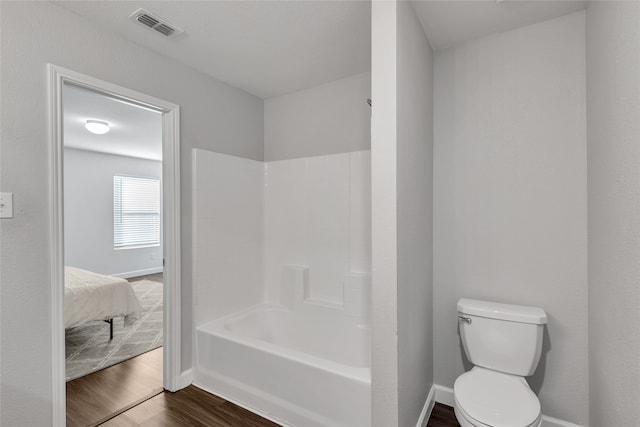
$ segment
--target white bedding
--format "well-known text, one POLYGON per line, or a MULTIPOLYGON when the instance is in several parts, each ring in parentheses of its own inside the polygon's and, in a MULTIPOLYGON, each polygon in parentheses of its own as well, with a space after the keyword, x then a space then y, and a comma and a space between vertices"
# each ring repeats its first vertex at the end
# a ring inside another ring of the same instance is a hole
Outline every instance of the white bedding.
POLYGON ((124 279, 99 274, 65 265, 65 300, 64 321, 65 329, 94 320, 104 320, 120 316, 128 316, 141 311, 141 305, 130 283, 124 279))

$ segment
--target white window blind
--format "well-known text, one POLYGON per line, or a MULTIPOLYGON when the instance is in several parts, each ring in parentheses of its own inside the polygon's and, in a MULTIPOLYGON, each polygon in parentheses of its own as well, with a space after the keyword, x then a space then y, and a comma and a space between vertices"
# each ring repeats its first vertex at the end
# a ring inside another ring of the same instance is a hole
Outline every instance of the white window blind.
POLYGON ((160 242, 160 179, 154 179, 114 175, 114 249, 120 249, 159 246, 160 242))

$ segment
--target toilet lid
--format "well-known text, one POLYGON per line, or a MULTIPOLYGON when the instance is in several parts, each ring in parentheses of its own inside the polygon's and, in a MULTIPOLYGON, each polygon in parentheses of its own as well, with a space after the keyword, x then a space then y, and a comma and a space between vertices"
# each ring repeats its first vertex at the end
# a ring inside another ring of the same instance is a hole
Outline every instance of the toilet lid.
POLYGON ((458 377, 454 385, 454 395, 461 409, 468 415, 481 423, 497 427, 528 427, 535 423, 540 415, 540 404, 536 396, 528 386, 523 381, 521 377, 514 376, 476 367, 470 371, 458 377))

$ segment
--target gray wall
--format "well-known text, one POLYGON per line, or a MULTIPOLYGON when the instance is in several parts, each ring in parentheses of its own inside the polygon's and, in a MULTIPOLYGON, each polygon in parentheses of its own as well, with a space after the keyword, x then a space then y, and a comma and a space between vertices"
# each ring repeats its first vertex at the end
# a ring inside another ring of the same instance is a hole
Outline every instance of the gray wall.
POLYGON ((103 274, 125 277, 133 277, 162 270, 163 246, 114 250, 113 223, 113 177, 118 174, 161 179, 163 162, 74 149, 64 148, 64 226, 65 264, 103 274))
POLYGON ((398 352, 399 426, 415 426, 433 384, 433 291, 432 268, 433 156, 433 93, 432 50, 411 4, 406 1, 399 1, 397 11, 397 208, 398 310, 398 352))
POLYGON ((282 96, 266 99, 264 103, 264 143, 265 161, 280 160, 366 150, 370 149, 370 131, 371 111, 365 100, 370 97, 371 83, 371 73, 362 73, 350 77, 282 96))
POLYGON ((397 163, 396 98, 397 5, 395 1, 373 1, 372 6, 372 94, 373 102, 371 130, 372 206, 372 419, 374 427, 395 427, 398 423, 398 336, 397 319, 397 163))
POLYGON ((590 2, 587 12, 587 56, 589 233, 589 376, 591 427, 639 425, 640 416, 640 224, 640 118, 640 2, 590 2))
POLYGON ((78 16, 48 2, 0 2, 1 71, 1 136, 0 179, 2 191, 15 192, 15 218, 1 221, 0 319, 2 342, 1 354, 1 425, 49 425, 51 420, 51 345, 49 329, 51 298, 51 279, 48 273, 49 254, 48 152, 46 64, 49 62, 176 103, 181 106, 182 252, 182 353, 183 369, 191 366, 191 147, 197 147, 259 160, 263 160, 263 101, 134 44, 121 37, 101 30, 78 16))
POLYGON ((390 2, 374 2, 372 8, 372 82, 373 104, 372 127, 372 257, 373 323, 372 382, 373 425, 382 427, 415 426, 433 385, 432 294, 432 161, 433 157, 432 130, 432 50, 410 3, 406 1, 390 2))
POLYGON ((435 383, 452 388, 455 378, 471 366, 463 354, 457 330, 456 301, 462 297, 544 307, 549 318, 544 339, 542 360, 529 383, 541 399, 543 414, 583 425, 588 423, 587 345, 587 207, 586 132, 585 15, 583 11, 549 21, 480 39, 436 54, 435 64, 434 149, 434 317, 435 383))

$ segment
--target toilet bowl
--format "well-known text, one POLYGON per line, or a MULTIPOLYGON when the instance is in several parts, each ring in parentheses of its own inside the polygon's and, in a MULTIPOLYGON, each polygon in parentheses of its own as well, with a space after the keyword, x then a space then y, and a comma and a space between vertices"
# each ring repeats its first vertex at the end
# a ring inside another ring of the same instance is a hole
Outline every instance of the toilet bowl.
POLYGON ((472 370, 458 377, 454 385, 454 407, 455 415, 462 427, 540 427, 542 418, 539 400, 522 377, 515 376, 478 367, 474 367, 472 370))
POLYGON ((456 418, 462 427, 540 427, 542 418, 540 402, 524 378, 534 373, 541 355, 544 326, 547 322, 546 312, 539 308, 498 303, 478 300, 461 299, 458 303, 458 313, 461 339, 467 358, 475 367, 457 378, 454 385, 454 410, 456 418))

